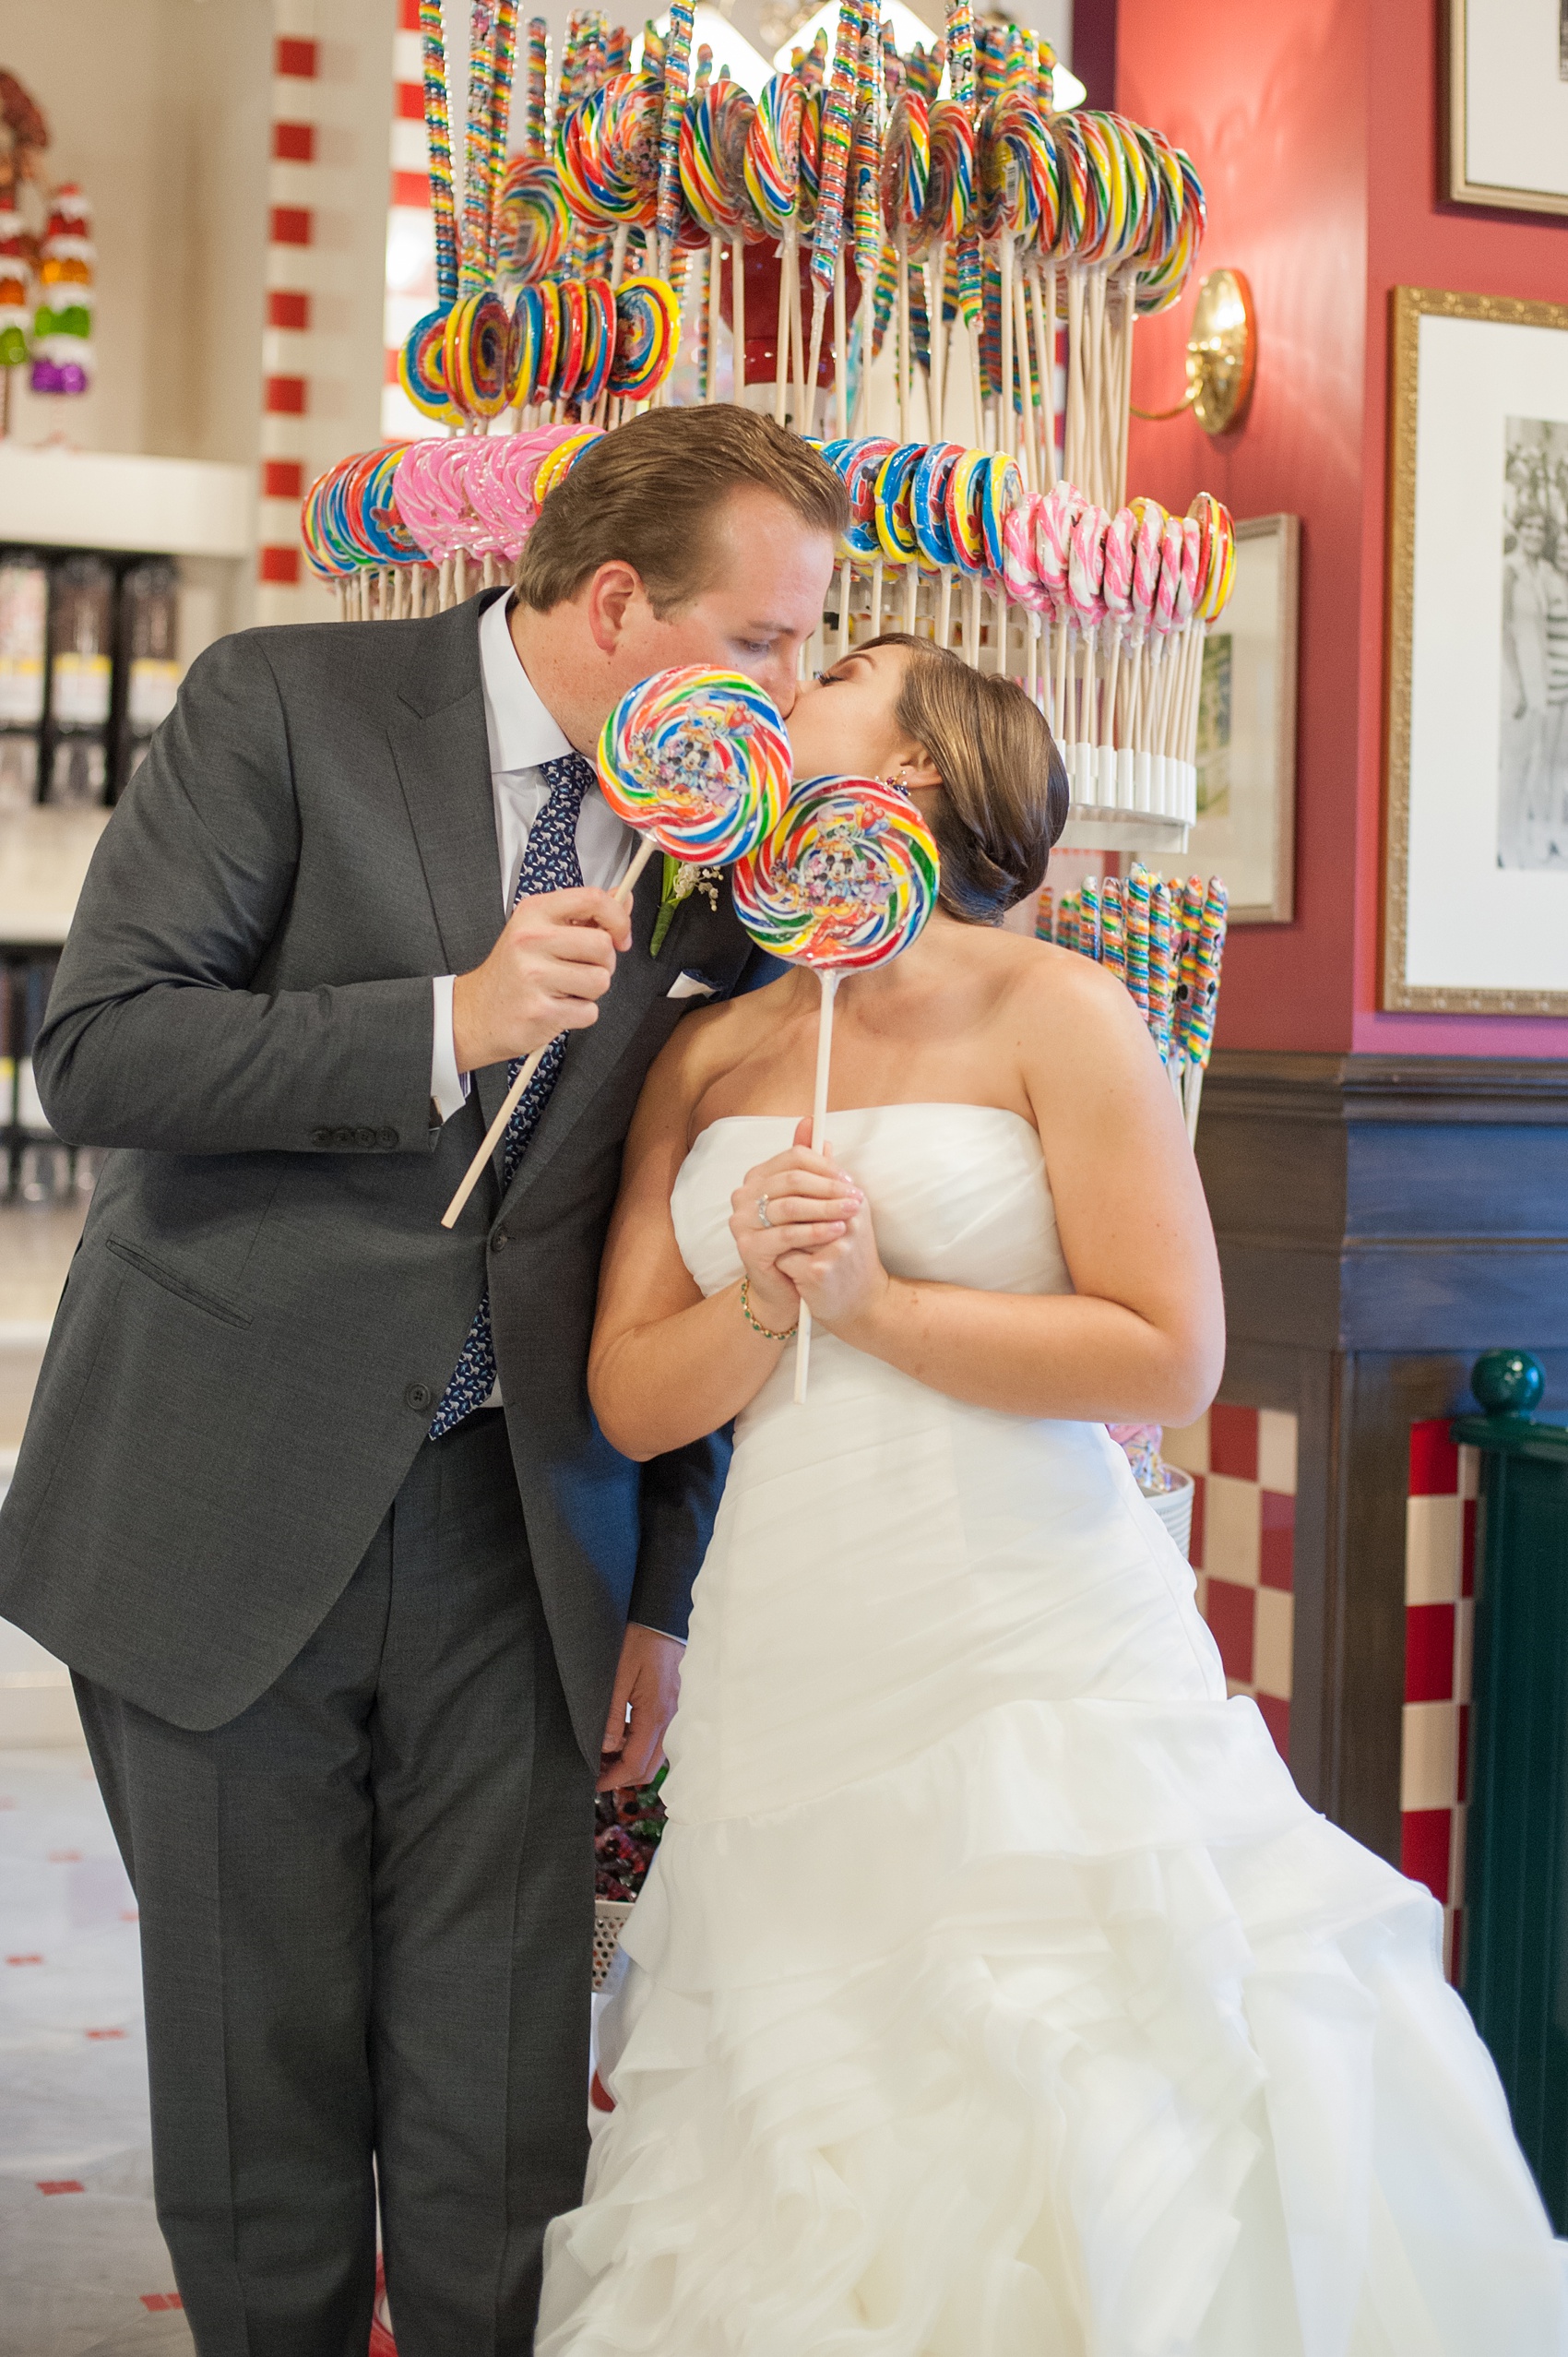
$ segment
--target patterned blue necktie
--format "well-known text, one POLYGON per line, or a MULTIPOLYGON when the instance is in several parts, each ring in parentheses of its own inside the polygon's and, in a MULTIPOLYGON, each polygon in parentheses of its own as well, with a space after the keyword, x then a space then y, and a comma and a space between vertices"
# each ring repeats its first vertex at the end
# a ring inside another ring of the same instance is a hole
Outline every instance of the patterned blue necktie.
MULTIPOLYGON (((580 887, 584 882, 576 845, 576 831, 585 794, 595 780, 595 771, 585 758, 574 751, 540 766, 550 791, 529 835, 512 908, 526 895, 580 887)), ((488 1399, 497 1379, 488 1285, 428 1434, 432 1440, 442 1436, 488 1399)), ((560 1073, 566 1040, 560 1035, 545 1050, 540 1064, 515 1110, 503 1137, 503 1188, 509 1186, 560 1073)), ((508 1088, 515 1080, 524 1059, 518 1058, 508 1066, 508 1088)))

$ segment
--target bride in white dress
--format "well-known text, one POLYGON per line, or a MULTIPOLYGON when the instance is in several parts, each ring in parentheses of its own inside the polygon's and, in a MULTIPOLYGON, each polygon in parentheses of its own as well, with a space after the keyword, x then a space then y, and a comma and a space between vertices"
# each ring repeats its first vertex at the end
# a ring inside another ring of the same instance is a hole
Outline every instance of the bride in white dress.
POLYGON ((918 799, 943 851, 944 907, 906 957, 839 992, 827 1153, 805 1147, 818 988, 807 972, 683 1024, 650 1077, 630 1140, 601 1294, 589 1387, 610 1439, 643 1458, 738 1418, 731 1475, 696 1593, 670 1752, 667 1833, 623 1943, 633 1962, 609 2023, 614 2112, 596 2141, 585 2204, 550 2230, 539 2357, 1538 2357, 1568 2353, 1565 2274, 1489 2057, 1441 1972, 1435 1902, 1303 1803, 1252 1701, 1231 1699, 1184 1565, 1142 1499, 1103 1420, 1188 1422, 1211 1397, 1223 1357, 1220 1285, 1203 1196, 1170 1091, 1126 990, 1087 960, 996 930, 995 918, 1038 887, 1066 795, 1045 727, 1019 691, 902 641, 850 657, 795 707, 796 768, 898 777, 918 799), (802 1299, 815 1321, 808 1401, 792 1404, 793 1328, 802 1299))

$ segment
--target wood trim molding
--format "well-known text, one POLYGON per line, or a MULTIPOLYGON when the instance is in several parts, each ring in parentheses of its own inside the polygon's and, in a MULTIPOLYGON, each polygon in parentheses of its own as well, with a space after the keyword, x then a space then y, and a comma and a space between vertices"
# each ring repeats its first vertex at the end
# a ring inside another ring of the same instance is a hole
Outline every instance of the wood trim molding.
POLYGON ((1388 1055, 1216 1050, 1205 1082, 1204 1116, 1234 1111, 1344 1125, 1353 1122, 1568 1125, 1568 1058, 1399 1057, 1388 1055))

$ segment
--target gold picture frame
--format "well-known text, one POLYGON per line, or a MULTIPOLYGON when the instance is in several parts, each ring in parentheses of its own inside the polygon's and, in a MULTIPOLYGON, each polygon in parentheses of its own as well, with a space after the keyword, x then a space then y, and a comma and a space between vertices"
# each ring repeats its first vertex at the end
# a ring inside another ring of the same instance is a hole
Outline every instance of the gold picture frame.
MULTIPOLYGON (((1444 45, 1446 90, 1446 189, 1451 201, 1478 207, 1561 215, 1568 214, 1568 147, 1550 138, 1520 137, 1520 126, 1515 119, 1507 143, 1511 152, 1521 156, 1540 155, 1547 173, 1561 173, 1562 186, 1520 186, 1496 178, 1470 177, 1471 125, 1468 119, 1470 90, 1470 38, 1489 17, 1502 16, 1512 31, 1515 18, 1548 7, 1550 0, 1447 0, 1447 39, 1444 45)), ((1499 77, 1506 85, 1506 67, 1499 77)))
MULTIPOLYGON (((1408 979, 1411 921, 1412 755, 1416 661, 1418 452, 1421 321, 1429 317, 1515 328, 1550 329, 1568 336, 1568 304, 1400 286, 1391 291, 1391 396, 1386 658, 1387 709, 1382 907, 1381 1006, 1390 1011, 1568 1016, 1568 934, 1563 941, 1564 986, 1541 988, 1411 982, 1408 979)), ((1568 421, 1568 344, 1563 349, 1563 418, 1568 421)), ((1464 684, 1446 675, 1443 690, 1456 699, 1464 684)), ((1455 503, 1463 501, 1467 485, 1456 482, 1450 489, 1455 503)), ((1496 706, 1490 720, 1496 743, 1496 706)))
POLYGON ((1301 523, 1293 513, 1235 519, 1236 566, 1227 608, 1212 625, 1205 648, 1198 715, 1198 810, 1183 852, 1174 853, 1156 839, 1136 845, 1136 856, 1154 872, 1180 883, 1191 871, 1223 874, 1230 892, 1229 921, 1232 927, 1291 923, 1295 915, 1295 845, 1297 805, 1297 722, 1301 523), (1218 756, 1224 785, 1216 807, 1206 803, 1213 778, 1206 764, 1218 756), (1209 729, 1224 714, 1220 742, 1205 743, 1209 729))

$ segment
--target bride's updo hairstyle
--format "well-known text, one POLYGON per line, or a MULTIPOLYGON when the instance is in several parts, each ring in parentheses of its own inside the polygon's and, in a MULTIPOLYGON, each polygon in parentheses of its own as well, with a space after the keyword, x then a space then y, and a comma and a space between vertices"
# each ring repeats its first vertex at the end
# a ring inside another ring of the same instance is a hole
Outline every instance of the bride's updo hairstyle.
POLYGON ((1069 790, 1065 768, 1049 726, 1022 686, 1008 678, 978 673, 959 656, 907 634, 887 632, 866 645, 908 649, 895 711, 899 726, 924 747, 944 782, 939 792, 922 800, 922 814, 936 841, 941 860, 940 905, 962 923, 994 923, 1017 903, 1039 891, 1046 873, 1050 851, 1067 821, 1069 790))

